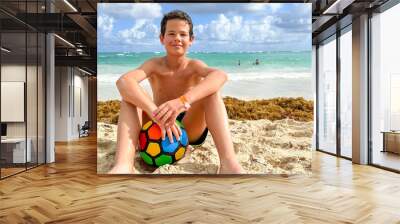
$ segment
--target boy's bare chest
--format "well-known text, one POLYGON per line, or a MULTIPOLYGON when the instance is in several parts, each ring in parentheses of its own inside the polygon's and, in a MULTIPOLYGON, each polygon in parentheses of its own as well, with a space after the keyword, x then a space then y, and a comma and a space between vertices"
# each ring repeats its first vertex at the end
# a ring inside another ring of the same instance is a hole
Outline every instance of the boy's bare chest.
POLYGON ((153 91, 153 95, 157 103, 161 103, 166 101, 172 99, 176 98, 188 91, 191 87, 195 86, 198 82, 196 79, 196 75, 192 74, 194 73, 188 69, 181 71, 175 71, 161 70, 153 74, 149 81, 152 87, 153 91))
POLYGON ((193 73, 194 72, 189 69, 185 69, 185 70, 176 71, 166 70, 161 70, 154 74, 153 77, 154 81, 160 85, 166 85, 170 86, 171 85, 180 86, 184 86, 188 85, 192 82, 194 77, 193 73))

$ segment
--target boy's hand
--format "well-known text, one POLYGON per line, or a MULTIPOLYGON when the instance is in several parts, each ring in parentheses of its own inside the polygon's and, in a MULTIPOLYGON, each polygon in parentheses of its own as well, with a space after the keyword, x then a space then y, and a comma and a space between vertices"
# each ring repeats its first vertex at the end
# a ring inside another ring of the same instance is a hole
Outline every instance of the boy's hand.
POLYGON ((167 133, 167 135, 170 141, 170 143, 173 143, 173 134, 177 140, 179 140, 181 135, 182 135, 180 127, 175 123, 173 125, 168 127, 164 126, 161 126, 162 136, 162 140, 164 140, 167 133))
POLYGON ((175 99, 166 102, 161 105, 153 112, 153 116, 157 122, 158 121, 161 125, 168 126, 172 126, 175 122, 176 118, 181 112, 185 111, 184 106, 180 100, 179 99, 175 99))

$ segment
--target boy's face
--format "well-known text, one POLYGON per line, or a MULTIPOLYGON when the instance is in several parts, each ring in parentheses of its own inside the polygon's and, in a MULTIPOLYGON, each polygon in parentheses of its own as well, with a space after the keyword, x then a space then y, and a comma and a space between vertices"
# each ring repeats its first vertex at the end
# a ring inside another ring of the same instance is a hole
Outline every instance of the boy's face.
POLYGON ((185 54, 187 50, 191 45, 193 41, 193 37, 190 37, 189 30, 190 32, 190 27, 188 23, 184 20, 178 19, 167 20, 165 32, 164 36, 160 35, 160 41, 165 47, 167 54, 177 56, 181 56, 185 54))

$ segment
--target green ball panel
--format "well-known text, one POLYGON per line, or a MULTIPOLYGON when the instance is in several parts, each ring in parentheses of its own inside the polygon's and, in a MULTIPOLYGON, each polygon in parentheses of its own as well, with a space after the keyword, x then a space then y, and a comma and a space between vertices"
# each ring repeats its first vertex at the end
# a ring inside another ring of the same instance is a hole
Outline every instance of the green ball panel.
POLYGON ((178 120, 176 120, 177 125, 182 128, 184 128, 184 127, 183 123, 178 120))
POLYGON ((147 164, 152 165, 153 165, 153 162, 151 157, 144 152, 140 152, 140 155, 141 157, 147 164))
POLYGON ((167 164, 171 164, 172 162, 173 161, 171 156, 166 155, 163 155, 159 156, 159 157, 155 159, 155 162, 157 166, 161 166, 167 164))

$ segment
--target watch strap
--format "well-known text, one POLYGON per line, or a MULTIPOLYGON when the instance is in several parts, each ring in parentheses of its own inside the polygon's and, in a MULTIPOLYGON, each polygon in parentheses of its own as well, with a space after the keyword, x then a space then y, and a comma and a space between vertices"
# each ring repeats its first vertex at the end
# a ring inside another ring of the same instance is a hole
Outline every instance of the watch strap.
POLYGON ((188 101, 186 97, 183 95, 179 97, 179 98, 183 105, 186 111, 191 107, 191 106, 188 101))

